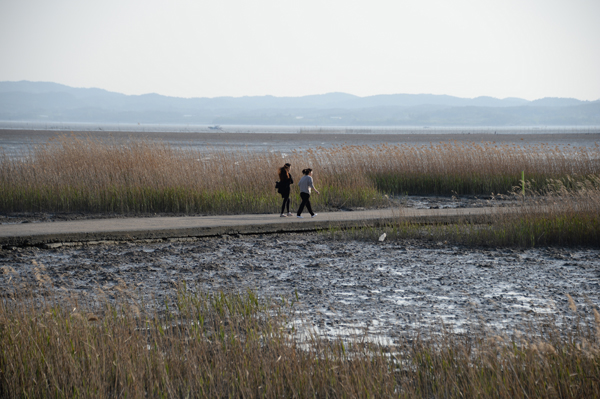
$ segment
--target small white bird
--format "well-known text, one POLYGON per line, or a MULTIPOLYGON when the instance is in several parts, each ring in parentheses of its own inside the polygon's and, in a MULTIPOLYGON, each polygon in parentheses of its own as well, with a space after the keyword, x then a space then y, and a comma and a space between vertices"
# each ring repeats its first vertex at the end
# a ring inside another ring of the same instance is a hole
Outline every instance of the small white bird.
POLYGON ((383 233, 379 238, 379 242, 383 242, 384 241, 386 237, 386 233, 383 233))

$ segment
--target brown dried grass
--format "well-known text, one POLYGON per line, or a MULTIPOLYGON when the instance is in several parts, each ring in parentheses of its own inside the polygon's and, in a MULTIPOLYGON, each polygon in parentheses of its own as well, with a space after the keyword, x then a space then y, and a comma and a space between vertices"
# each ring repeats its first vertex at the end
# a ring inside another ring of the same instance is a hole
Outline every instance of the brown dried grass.
POLYGON ((155 213, 159 212, 215 214, 246 213, 270 213, 278 210, 280 199, 274 188, 278 168, 285 162, 291 162, 296 180, 301 177, 299 170, 309 166, 315 170, 315 183, 323 195, 314 198, 316 209, 362 206, 371 207, 385 204, 384 194, 476 194, 507 193, 520 182, 523 169, 534 190, 542 189, 549 179, 563 179, 571 175, 576 182, 588 174, 600 174, 600 147, 570 147, 499 145, 492 143, 446 143, 415 147, 404 145, 360 146, 343 146, 296 152, 286 156, 279 153, 258 152, 198 151, 191 148, 175 149, 165 144, 133 139, 126 143, 100 141, 89 138, 60 136, 45 145, 35 147, 19 157, 9 157, 5 154, 0 157, 0 211, 155 213))
POLYGON ((303 341, 289 328, 293 315, 293 304, 259 300, 252 294, 192 294, 182 289, 173 299, 156 308, 122 299, 114 303, 87 304, 75 298, 65 302, 48 293, 42 298, 30 294, 16 302, 6 297, 0 301, 0 397, 255 397, 400 397, 404 398, 463 397, 525 398, 532 397, 596 398, 600 396, 600 344, 596 332, 600 326, 578 314, 575 329, 567 333, 559 331, 560 320, 548 320, 527 335, 501 336, 490 334, 485 328, 467 336, 447 333, 432 336, 422 330, 388 347, 366 342, 329 342, 315 336, 303 341))

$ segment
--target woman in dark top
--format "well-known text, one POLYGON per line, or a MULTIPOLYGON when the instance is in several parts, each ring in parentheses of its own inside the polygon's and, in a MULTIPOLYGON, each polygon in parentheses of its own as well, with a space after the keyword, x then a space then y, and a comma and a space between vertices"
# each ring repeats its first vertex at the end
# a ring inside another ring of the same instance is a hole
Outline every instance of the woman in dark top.
POLYGON ((281 213, 280 217, 293 216, 289 209, 290 207, 290 186, 293 182, 292 176, 290 173, 290 169, 291 165, 287 162, 284 166, 279 169, 279 185, 278 192, 282 195, 283 201, 281 209, 281 213), (287 206, 287 215, 283 212, 287 206))

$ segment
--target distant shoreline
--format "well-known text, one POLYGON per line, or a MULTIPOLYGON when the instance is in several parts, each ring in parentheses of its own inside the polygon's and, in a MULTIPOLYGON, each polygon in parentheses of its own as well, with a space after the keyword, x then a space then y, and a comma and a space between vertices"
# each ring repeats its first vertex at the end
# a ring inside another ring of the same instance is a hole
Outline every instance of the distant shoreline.
POLYGON ((0 120, 0 130, 47 131, 92 132, 152 133, 233 133, 256 134, 264 133, 283 134, 297 134, 301 133, 312 134, 383 134, 387 135, 396 134, 404 135, 409 134, 542 134, 600 134, 600 126, 589 125, 567 125, 561 126, 547 125, 525 126, 487 125, 450 125, 446 126, 408 125, 375 126, 361 125, 250 125, 181 124, 139 123, 97 122, 93 123, 79 122, 37 121, 12 121, 0 120))

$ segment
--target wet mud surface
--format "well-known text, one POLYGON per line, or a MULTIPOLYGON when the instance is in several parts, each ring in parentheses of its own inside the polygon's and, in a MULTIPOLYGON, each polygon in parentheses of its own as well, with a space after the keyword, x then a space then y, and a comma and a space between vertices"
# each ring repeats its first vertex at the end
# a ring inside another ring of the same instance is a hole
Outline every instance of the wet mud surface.
POLYGON ((498 196, 481 195, 477 196, 464 196, 458 197, 454 196, 450 197, 444 196, 398 196, 390 198, 391 202, 396 206, 419 209, 433 209, 456 208, 468 208, 501 207, 514 206, 519 203, 518 198, 508 195, 498 196))
POLYGON ((495 330, 509 332, 532 317, 570 313, 568 294, 573 298, 580 314, 591 315, 600 305, 600 250, 557 248, 525 249, 500 249, 472 248, 415 240, 390 242, 336 241, 321 233, 207 238, 186 242, 129 243, 51 249, 25 248, 0 250, 0 291, 6 299, 18 287, 46 285, 63 294, 73 293, 92 299, 100 295, 112 298, 126 291, 142 296, 149 303, 173 294, 176 286, 183 281, 189 287, 208 292, 253 290, 263 297, 299 298, 295 307, 304 324, 325 336, 350 336, 371 333, 390 337, 421 330, 440 330, 442 323, 458 332, 469 332, 482 322, 495 330))

